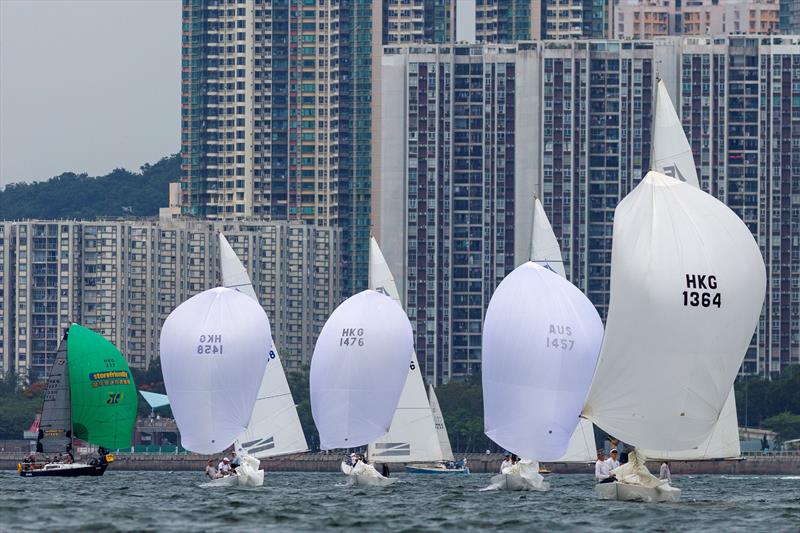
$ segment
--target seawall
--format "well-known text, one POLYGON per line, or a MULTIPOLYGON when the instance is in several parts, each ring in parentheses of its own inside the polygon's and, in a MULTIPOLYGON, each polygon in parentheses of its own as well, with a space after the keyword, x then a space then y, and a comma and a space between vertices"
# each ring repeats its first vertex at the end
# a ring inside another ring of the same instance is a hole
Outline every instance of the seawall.
MULTIPOLYGON (((737 460, 697 461, 670 461, 670 469, 673 474, 717 474, 740 475, 800 475, 800 455, 796 456, 758 456, 737 460)), ((203 471, 209 457, 218 462, 222 455, 208 456, 193 454, 170 455, 166 454, 143 454, 115 453, 115 460, 109 469, 132 471, 203 471)), ((311 454, 300 454, 262 461, 261 466, 267 471, 307 472, 338 472, 342 454, 309 453, 311 454)), ((474 473, 497 472, 503 457, 499 454, 465 454, 470 470, 474 473)), ((551 472, 561 474, 592 474, 594 470, 594 463, 544 463, 551 472)), ((24 459, 24 453, 2 452, 0 456, 0 470, 15 470, 18 463, 24 459)), ((659 464, 654 461, 648 464, 652 472, 658 472, 659 464)), ((402 471, 402 465, 392 467, 392 471, 402 471)), ((458 454, 457 458, 462 458, 464 454, 458 454)))

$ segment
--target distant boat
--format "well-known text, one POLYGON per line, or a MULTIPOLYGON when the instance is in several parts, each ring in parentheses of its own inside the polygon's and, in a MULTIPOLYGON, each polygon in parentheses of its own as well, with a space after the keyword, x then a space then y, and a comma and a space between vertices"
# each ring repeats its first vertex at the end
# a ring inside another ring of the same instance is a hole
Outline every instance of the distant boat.
POLYGON ((539 472, 539 461, 556 461, 567 453, 576 431, 582 406, 594 372, 603 334, 603 326, 597 311, 585 295, 565 278, 559 248, 538 198, 534 203, 534 227, 532 239, 532 260, 518 267, 504 278, 493 294, 486 312, 483 335, 482 366, 485 432, 493 441, 522 458, 515 464, 503 466, 501 473, 493 478, 491 488, 514 490, 544 490, 548 488, 539 472))
MULTIPOLYGON (((412 351, 406 380, 388 432, 368 445, 367 459, 384 463, 406 463, 406 470, 411 473, 469 473, 464 464, 456 466, 453 457, 443 420, 439 412, 439 424, 435 421, 432 403, 426 395, 425 388, 416 354, 412 351), (434 463, 409 465, 408 463, 434 463), (439 430, 439 426, 444 433, 443 437, 439 430), (442 447, 446 442, 446 452, 442 447)), ((399 295, 395 282, 376 240, 371 236, 370 246, 369 288, 392 299, 397 305, 401 306, 399 295)), ((432 401, 436 401, 434 392, 432 401)))
MULTIPOLYGON (((274 340, 270 340, 270 351, 266 354, 267 362, 250 421, 245 432, 234 442, 238 454, 246 453, 260 460, 283 455, 306 452, 308 448, 296 408, 274 340)), ((220 261, 223 286, 239 291, 259 302, 248 273, 224 235, 219 233, 220 261)))
MULTIPOLYGON (((615 210, 612 257, 610 302, 602 351, 582 415, 612 435, 640 450, 683 451, 700 445, 714 430, 755 329, 764 299, 766 279, 763 258, 749 229, 726 205, 698 188, 661 173, 651 170, 633 191, 622 200, 615 210)), ((598 497, 605 499, 656 501, 678 501, 681 491, 652 476, 645 467, 642 451, 629 453, 629 463, 613 470, 619 482, 597 484, 598 497)))
MULTIPOLYGON (((328 318, 318 338, 311 363, 310 382, 312 414, 320 436, 320 445, 323 450, 342 448, 356 448, 378 440, 389 431, 409 373, 409 364, 413 356, 413 337, 410 323, 403 309, 389 297, 374 290, 365 290, 345 300, 328 318)), ((385 485, 394 480, 383 476, 367 463, 358 459, 352 464, 342 463, 341 468, 352 484, 385 485)))
POLYGON ((114 457, 105 450, 123 448, 131 445, 138 404, 138 399, 133 379, 127 363, 115 346, 100 335, 77 324, 71 324, 59 345, 55 360, 50 369, 37 440, 37 453, 61 455, 64 460, 40 463, 27 461, 17 466, 22 477, 55 477, 102 476, 114 457), (75 438, 99 446, 99 456, 89 462, 73 461, 73 442, 75 438))
MULTIPOLYGON (((663 80, 658 80, 657 87, 653 144, 653 152, 654 170, 661 172, 699 188, 699 182, 691 148, 663 80)), ((732 386, 718 421, 708 438, 697 446, 689 449, 672 451, 653 449, 641 449, 640 452, 649 459, 657 460, 705 460, 739 458, 741 453, 735 397, 732 386)))
MULTIPOLYGON (((179 305, 166 319, 161 332, 161 358, 164 381, 184 448, 200 454, 215 454, 227 450, 248 428, 269 356, 271 337, 269 320, 261 307, 249 296, 225 287, 218 287, 198 294, 179 305)), ((245 457, 239 475, 214 481, 210 484, 262 485, 264 472, 258 469, 258 459, 245 457)))

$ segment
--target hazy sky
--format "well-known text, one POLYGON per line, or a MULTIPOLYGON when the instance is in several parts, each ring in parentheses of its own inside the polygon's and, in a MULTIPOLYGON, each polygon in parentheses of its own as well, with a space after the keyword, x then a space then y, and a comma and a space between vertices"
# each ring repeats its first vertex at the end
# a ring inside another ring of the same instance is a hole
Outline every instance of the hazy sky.
POLYGON ((181 9, 179 0, 0 0, 0 187, 12 182, 48 178, 66 171, 100 176, 118 166, 136 170, 142 165, 180 150, 180 59, 181 9))

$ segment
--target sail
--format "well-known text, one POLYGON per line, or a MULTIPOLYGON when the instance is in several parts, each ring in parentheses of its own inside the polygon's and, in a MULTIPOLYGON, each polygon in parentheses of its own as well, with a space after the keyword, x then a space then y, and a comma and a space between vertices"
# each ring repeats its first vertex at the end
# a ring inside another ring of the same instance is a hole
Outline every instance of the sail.
POLYGON ((271 336, 269 321, 262 308, 252 298, 222 286, 197 294, 174 309, 163 325, 160 339, 162 370, 172 410, 181 433, 181 445, 192 452, 207 454, 218 453, 230 446, 247 428, 267 362, 271 336))
POLYGON ((582 292, 563 277, 533 262, 528 262, 513 270, 497 287, 487 308, 483 334, 482 369, 485 432, 494 442, 518 455, 543 461, 555 461, 566 452, 591 381, 603 335, 603 326, 595 308, 582 292))
MULTIPOLYGON (((416 355, 413 351, 405 383, 393 418, 388 432, 377 440, 368 445, 368 458, 384 462, 418 462, 439 461, 443 459, 429 402, 425 390, 416 355)), ((370 238, 370 259, 369 278, 370 288, 387 296, 402 306, 394 279, 375 238, 370 238)))
POLYGON ((671 451, 647 449, 640 450, 648 459, 679 460, 700 460, 734 458, 740 457, 741 452, 735 399, 735 395, 732 388, 718 420, 708 438, 698 446, 690 449, 675 451, 671 451))
MULTIPOLYGON (((688 184, 700 188, 691 148, 663 81, 659 80, 657 86, 657 95, 653 142, 653 169, 684 181, 688 184)), ((696 448, 675 452, 649 450, 645 452, 646 456, 654 458, 678 457, 703 459, 735 457, 741 454, 738 435, 738 425, 735 408, 735 398, 732 387, 722 415, 733 412, 733 417, 721 416, 710 437, 696 448), (713 455, 718 453, 723 455, 713 455)))
MULTIPOLYGON (((261 459, 287 454, 305 452, 308 448, 290 388, 284 372, 279 354, 272 339, 266 366, 248 427, 236 444, 255 457, 261 459)), ((224 286, 241 292, 258 301, 248 273, 223 234, 219 233, 222 282, 224 286)))
POLYGON ((115 346, 101 335, 77 324, 73 324, 69 328, 67 342, 67 361, 69 372, 73 432, 75 437, 95 445, 111 449, 123 448, 131 446, 138 407, 138 398, 132 375, 123 355, 115 346))
POLYGON ((543 207, 538 198, 534 198, 534 206, 533 223, 530 260, 566 278, 562 255, 559 245, 543 207))
POLYGON ((601 355, 583 414, 608 433, 634 446, 675 452, 697 446, 708 437, 722 409, 751 340, 764 300, 766 280, 764 262, 750 230, 729 208, 709 194, 663 174, 651 171, 616 208, 613 235, 610 305, 601 355))
POLYGON ((663 80, 659 80, 656 89, 655 115, 653 126, 652 169, 698 187, 699 183, 692 151, 676 111, 663 80))
POLYGON ((581 463, 594 462, 597 457, 594 429, 592 423, 585 419, 581 418, 570 439, 566 452, 554 462, 575 463, 581 463))
POLYGON ((455 461, 443 415, 441 411, 435 391, 432 385, 429 385, 429 400, 434 422, 443 459, 446 461, 455 461))
POLYGON ((318 338, 311 363, 310 382, 312 413, 319 435, 322 449, 361 447, 380 437, 388 431, 406 380, 413 349, 412 329, 404 310, 387 296, 372 290, 365 290, 345 300, 329 317, 318 338))
POLYGON ((59 344, 55 360, 49 372, 37 440, 37 451, 44 453, 63 453, 71 449, 71 415, 69 381, 69 373, 67 363, 67 345, 66 336, 59 344))

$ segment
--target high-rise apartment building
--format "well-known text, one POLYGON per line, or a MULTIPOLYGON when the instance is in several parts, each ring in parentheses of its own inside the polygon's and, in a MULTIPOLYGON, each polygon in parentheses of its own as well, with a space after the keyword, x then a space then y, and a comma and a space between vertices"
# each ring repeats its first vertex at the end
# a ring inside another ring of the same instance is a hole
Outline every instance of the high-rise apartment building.
POLYGON ((682 21, 681 33, 685 35, 714 35, 730 33, 757 33, 770 34, 779 32, 779 0, 685 0, 680 10, 682 21))
POLYGON ((366 285, 370 207, 370 107, 373 4, 367 1, 329 2, 247 0, 183 0, 182 135, 182 212, 215 220, 254 218, 269 220, 296 220, 342 228, 346 292, 366 285))
POLYGON ((675 35, 681 32, 679 9, 675 6, 680 5, 680 0, 618 0, 614 6, 614 18, 612 36, 618 39, 629 38, 646 40, 661 36, 675 35))
POLYGON ((250 273, 262 305, 270 318, 274 339, 289 370, 308 363, 320 329, 341 298, 340 230, 297 223, 252 221, 208 222, 180 220, 155 221, 48 221, 2 222, 0 228, 0 374, 12 369, 33 379, 46 375, 64 330, 72 322, 77 322, 103 335, 120 349, 133 367, 144 368, 158 355, 160 328, 167 316, 182 301, 220 283, 218 233, 223 230, 250 273))
POLYGON ((381 214, 374 228, 400 291, 415 332, 415 347, 426 377, 431 382, 447 382, 479 371, 483 314, 495 287, 516 264, 515 249, 518 239, 529 238, 514 220, 515 206, 532 205, 534 173, 530 171, 533 151, 522 151, 519 145, 536 132, 534 109, 522 110, 523 105, 535 106, 536 91, 520 96, 518 87, 532 88, 538 76, 533 62, 518 57, 516 45, 455 45, 451 46, 386 47, 382 68, 383 86, 381 120, 381 180, 376 192, 381 214))
POLYGON ((665 78, 693 147, 702 187, 727 203, 751 228, 765 256, 769 280, 765 312, 743 366, 743 372, 771 374, 800 359, 800 173, 797 87, 800 81, 800 37, 734 36, 711 38, 664 38, 648 41, 550 41, 504 46, 386 46, 382 70, 385 83, 381 101, 381 173, 376 192, 379 214, 374 228, 398 284, 414 328, 418 355, 428 380, 458 379, 479 369, 481 324, 492 290, 506 272, 526 259, 529 247, 532 193, 539 193, 561 244, 568 278, 586 292, 603 316, 608 310, 614 208, 649 170, 653 91, 657 75, 665 78))
POLYGON ((781 32, 787 34, 800 34, 800 3, 796 0, 779 0, 780 4, 779 17, 779 24, 781 32))
POLYGON ((580 39, 600 39, 608 36, 609 16, 613 13, 612 0, 541 0, 541 39, 569 40, 580 39))

